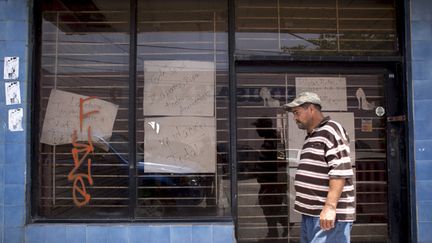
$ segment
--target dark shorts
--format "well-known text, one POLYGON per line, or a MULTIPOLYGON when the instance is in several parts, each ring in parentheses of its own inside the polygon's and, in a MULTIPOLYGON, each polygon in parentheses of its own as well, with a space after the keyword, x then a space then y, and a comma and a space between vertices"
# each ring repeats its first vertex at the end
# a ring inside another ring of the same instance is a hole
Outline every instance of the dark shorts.
POLYGON ((314 217, 310 216, 302 215, 301 232, 301 243, 350 243, 350 235, 352 226, 352 222, 340 222, 336 221, 335 226, 333 229, 326 231, 321 229, 319 222, 319 217, 314 217))

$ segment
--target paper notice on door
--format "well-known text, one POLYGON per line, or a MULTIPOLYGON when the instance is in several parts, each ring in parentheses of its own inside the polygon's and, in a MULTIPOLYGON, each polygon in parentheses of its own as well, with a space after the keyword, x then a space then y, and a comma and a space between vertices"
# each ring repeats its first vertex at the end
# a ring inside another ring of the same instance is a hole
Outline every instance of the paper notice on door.
POLYGON ((296 96, 303 92, 313 92, 318 94, 321 100, 322 104, 322 111, 347 111, 347 102, 346 79, 343 77, 296 77, 296 96))
POLYGON ((146 61, 144 64, 144 89, 143 110, 144 116, 163 116, 167 115, 172 116, 214 116, 215 102, 215 65, 213 62, 193 61, 146 61))
POLYGON ((88 128, 91 127, 91 137, 93 142, 100 142, 101 139, 108 140, 112 135, 113 128, 118 109, 118 105, 99 99, 58 90, 53 89, 50 95, 44 120, 41 136, 41 143, 52 145, 59 145, 72 143, 72 135, 76 130, 77 134, 77 141, 88 141, 88 128), (79 108, 81 104, 82 109, 79 108))
POLYGON ((372 119, 362 119, 361 122, 361 131, 364 132, 372 132, 373 130, 373 124, 372 119))

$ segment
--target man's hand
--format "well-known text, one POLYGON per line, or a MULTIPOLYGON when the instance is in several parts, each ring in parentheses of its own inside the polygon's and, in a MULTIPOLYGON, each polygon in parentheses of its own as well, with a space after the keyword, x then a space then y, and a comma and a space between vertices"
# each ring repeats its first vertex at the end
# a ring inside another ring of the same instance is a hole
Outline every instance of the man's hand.
POLYGON ((334 228, 335 221, 336 215, 336 210, 334 206, 326 204, 320 214, 320 225, 321 229, 325 230, 329 230, 333 228, 334 228))
POLYGON ((345 184, 345 179, 343 178, 331 178, 329 181, 329 190, 325 204, 320 214, 320 225, 321 229, 325 230, 329 230, 333 228, 334 228, 336 217, 336 212, 337 204, 345 184))

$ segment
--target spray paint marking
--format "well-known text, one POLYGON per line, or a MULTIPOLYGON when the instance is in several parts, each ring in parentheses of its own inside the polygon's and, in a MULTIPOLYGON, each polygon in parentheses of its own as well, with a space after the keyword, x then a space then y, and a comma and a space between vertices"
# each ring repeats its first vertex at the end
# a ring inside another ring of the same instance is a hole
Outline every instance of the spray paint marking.
MULTIPOLYGON (((94 148, 92 142, 91 126, 87 127, 88 144, 82 143, 77 142, 78 137, 75 129, 72 135, 72 143, 73 147, 71 152, 73 157, 74 167, 68 175, 68 180, 73 182, 73 188, 72 195, 74 204, 78 207, 81 207, 87 204, 91 198, 91 194, 87 193, 86 184, 84 179, 86 179, 89 185, 93 185, 94 183, 91 173, 91 158, 86 158, 90 155, 89 154, 94 152, 94 148), (78 173, 77 171, 86 160, 87 159, 87 173, 78 173), (79 155, 83 153, 82 157, 79 155)), ((82 131, 83 121, 91 115, 99 112, 98 110, 94 110, 84 113, 84 102, 88 101, 96 97, 90 97, 84 99, 80 98, 79 108, 80 108, 79 114, 80 124, 80 132, 82 131)))

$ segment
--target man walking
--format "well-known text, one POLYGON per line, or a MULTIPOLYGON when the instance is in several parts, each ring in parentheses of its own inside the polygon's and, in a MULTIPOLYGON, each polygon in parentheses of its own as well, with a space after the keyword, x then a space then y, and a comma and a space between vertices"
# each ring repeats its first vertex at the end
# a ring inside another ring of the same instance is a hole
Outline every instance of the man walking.
POLYGON ((293 113, 295 121, 300 129, 306 130, 307 134, 302 149, 299 164, 295 178, 296 196, 294 210, 302 214, 301 237, 301 243, 319 243, 323 242, 340 243, 350 242, 350 235, 352 223, 355 219, 355 192, 353 182, 354 177, 350 157, 349 138, 344 128, 337 122, 332 120, 328 117, 324 117, 321 111, 321 100, 317 94, 310 92, 303 92, 290 103, 284 105, 283 107, 293 113))

